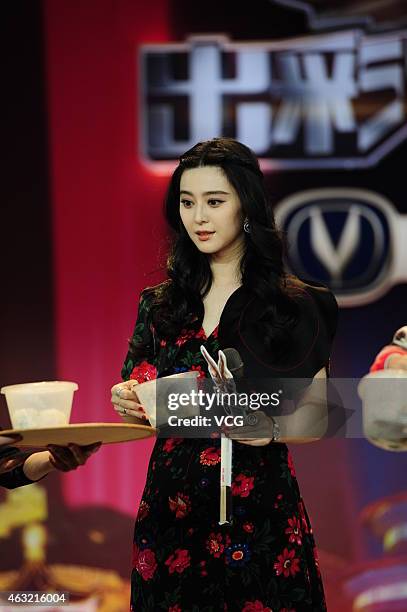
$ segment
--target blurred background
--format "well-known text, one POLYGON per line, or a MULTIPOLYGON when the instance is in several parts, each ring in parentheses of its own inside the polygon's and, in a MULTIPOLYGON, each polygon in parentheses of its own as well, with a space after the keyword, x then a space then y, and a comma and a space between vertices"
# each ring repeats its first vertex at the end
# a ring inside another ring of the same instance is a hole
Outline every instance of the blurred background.
MULTIPOLYGON (((215 1, 158 0, 142 4, 132 0, 16 0, 1 7, 5 46, 1 85, 5 102, 1 220, 2 276, 0 384, 59 379, 78 382, 72 422, 116 421, 109 399, 111 386, 117 383, 136 316, 140 289, 162 281, 168 236, 161 209, 168 179, 179 155, 198 141, 221 135, 234 137, 251 147, 260 158, 279 223, 286 230, 290 246, 288 266, 300 276, 325 282, 335 293, 342 309, 332 357, 332 376, 355 378, 365 375, 375 355, 407 321, 406 191, 404 178, 407 147, 406 86, 407 15, 403 1, 253 0, 250 4, 215 1)), ((39 589, 50 582, 60 590, 70 591, 77 610, 127 611, 133 524, 144 485, 147 466, 154 439, 103 447, 85 468, 62 476, 53 474, 35 485, 0 494, 0 591, 14 585, 39 589)), ((379 449, 365 440, 331 439, 310 445, 292 445, 297 474, 314 529, 330 611, 407 610, 407 454, 379 449)), ((9 427, 6 405, 1 397, 0 426, 9 427)))

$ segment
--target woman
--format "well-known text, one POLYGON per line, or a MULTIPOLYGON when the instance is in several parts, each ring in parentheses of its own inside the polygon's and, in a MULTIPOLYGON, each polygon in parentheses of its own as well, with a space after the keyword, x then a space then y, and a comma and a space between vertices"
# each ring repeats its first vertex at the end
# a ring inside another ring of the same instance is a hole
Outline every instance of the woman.
MULTIPOLYGON (((197 370, 200 376, 209 377, 206 362, 199 349, 202 344, 215 358, 219 348, 236 348, 244 361, 245 377, 257 380, 262 389, 291 378, 325 378, 336 322, 337 304, 328 290, 309 286, 285 275, 282 262, 283 246, 281 236, 276 230, 257 159, 248 147, 232 139, 216 138, 193 146, 182 158, 171 179, 164 212, 176 236, 167 263, 167 281, 142 291, 136 325, 122 372, 123 382, 112 387, 112 402, 117 412, 139 418, 145 425, 145 413, 134 388, 139 382, 187 370, 197 370)), ((284 440, 308 441, 322 436, 320 413, 314 421, 279 417, 281 437, 277 443, 272 436, 255 438, 230 430, 233 441, 233 524, 219 526, 220 439, 158 438, 154 446, 135 528, 131 602, 132 610, 167 610, 171 612, 326 610, 312 529, 297 484, 292 459, 284 440)))

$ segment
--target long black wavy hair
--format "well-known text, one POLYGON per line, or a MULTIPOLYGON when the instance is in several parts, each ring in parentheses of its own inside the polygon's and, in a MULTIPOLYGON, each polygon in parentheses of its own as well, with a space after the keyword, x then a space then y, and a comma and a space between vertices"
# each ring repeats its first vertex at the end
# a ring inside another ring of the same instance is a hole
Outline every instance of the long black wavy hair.
MULTIPOLYGON (((240 261, 240 269, 243 287, 258 297, 264 307, 262 314, 254 324, 264 340, 266 347, 278 353, 284 348, 290 337, 289 330, 297 321, 298 307, 294 298, 295 284, 290 282, 291 277, 286 274, 283 263, 285 244, 282 234, 276 229, 272 208, 268 200, 264 179, 256 156, 247 146, 231 138, 219 137, 197 144, 180 157, 179 163, 170 180, 164 204, 165 217, 173 233, 173 237, 166 263, 167 280, 152 289, 151 322, 160 337, 174 340, 195 316, 196 308, 208 292, 212 284, 212 275, 208 255, 200 251, 189 237, 180 216, 180 181, 183 170, 205 166, 216 166, 221 168, 238 195, 244 215, 250 223, 250 233, 243 232, 245 237, 244 251, 240 261)), ((142 347, 129 343, 134 357, 142 356, 142 347)))

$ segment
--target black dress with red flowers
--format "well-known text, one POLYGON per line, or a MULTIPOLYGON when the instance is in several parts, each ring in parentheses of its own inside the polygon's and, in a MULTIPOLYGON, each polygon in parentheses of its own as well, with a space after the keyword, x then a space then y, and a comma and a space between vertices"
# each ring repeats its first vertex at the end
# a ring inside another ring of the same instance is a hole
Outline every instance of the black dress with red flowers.
MULTIPOLYGON (((224 611, 237 612, 281 612, 324 611, 326 607, 313 532, 298 486, 291 454, 284 443, 274 443, 256 447, 234 441, 232 483, 233 524, 219 525, 220 439, 157 438, 149 463, 145 486, 135 524, 131 598, 131 611, 206 612, 224 611)), ((151 348, 143 359, 134 364, 129 351, 122 370, 123 379, 135 378, 140 381, 183 371, 198 370, 201 376, 209 377, 205 361, 200 352, 203 343, 211 355, 216 356, 219 348, 219 325, 207 339, 201 325, 203 312, 198 313, 195 326, 184 330, 174 344, 159 339, 149 321, 148 293, 142 292, 133 340, 151 344, 151 348)))

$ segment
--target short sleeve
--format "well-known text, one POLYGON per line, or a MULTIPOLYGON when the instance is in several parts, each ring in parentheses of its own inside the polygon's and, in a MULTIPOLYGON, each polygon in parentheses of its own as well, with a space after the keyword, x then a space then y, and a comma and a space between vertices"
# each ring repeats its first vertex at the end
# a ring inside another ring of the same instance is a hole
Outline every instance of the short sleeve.
POLYGON ((284 350, 279 352, 278 347, 274 351, 269 349, 265 344, 262 337, 251 323, 259 317, 260 311, 256 300, 251 299, 242 309, 237 331, 237 343, 232 344, 239 352, 245 366, 245 375, 255 378, 312 378, 324 367, 329 368, 329 361, 333 342, 337 327, 338 307, 335 297, 327 287, 320 285, 312 285, 296 278, 295 287, 295 299, 298 305, 298 314, 297 321, 290 331, 290 340, 284 350))
MULTIPOLYGON (((326 286, 309 283, 305 285, 307 293, 312 299, 313 304, 312 309, 318 323, 318 333, 316 334, 315 341, 310 357, 310 365, 315 373, 325 366, 329 376, 329 364, 332 347, 337 328, 338 318, 338 305, 336 299, 331 291, 326 286)), ((306 325, 306 317, 304 322, 306 325)))
POLYGON ((137 318, 132 336, 129 342, 129 347, 121 372, 121 376, 123 380, 129 380, 131 374, 135 366, 144 360, 150 361, 154 358, 155 350, 154 344, 155 340, 150 317, 150 309, 151 299, 148 290, 144 289, 140 295, 137 318))

